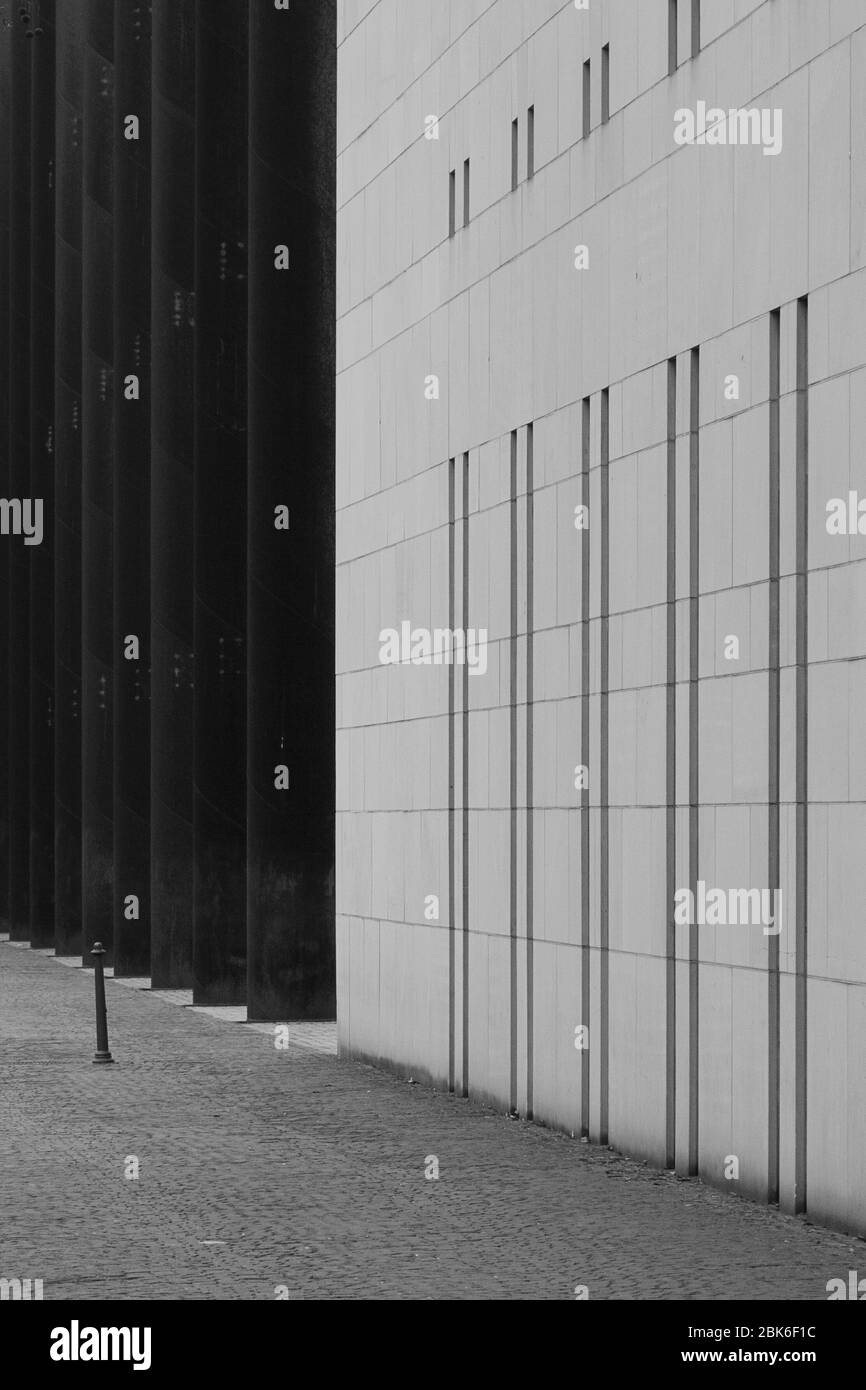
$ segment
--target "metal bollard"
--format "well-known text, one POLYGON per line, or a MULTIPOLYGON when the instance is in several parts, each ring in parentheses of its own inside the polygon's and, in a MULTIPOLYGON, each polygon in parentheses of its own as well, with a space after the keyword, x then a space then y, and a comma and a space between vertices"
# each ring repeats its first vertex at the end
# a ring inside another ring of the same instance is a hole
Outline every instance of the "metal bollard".
POLYGON ((106 953, 101 943, 95 942, 90 953, 95 959, 94 973, 96 1008, 97 1049, 93 1058, 93 1063, 113 1063, 114 1060, 108 1048, 107 1017, 105 994, 103 957, 106 953))

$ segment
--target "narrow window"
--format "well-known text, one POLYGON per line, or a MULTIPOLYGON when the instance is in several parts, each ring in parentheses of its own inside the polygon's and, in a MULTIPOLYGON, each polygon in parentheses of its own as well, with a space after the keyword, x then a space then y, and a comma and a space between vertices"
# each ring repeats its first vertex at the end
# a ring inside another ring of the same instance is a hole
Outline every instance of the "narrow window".
POLYGON ((456 170, 451 170, 449 176, 449 237, 454 237, 456 228, 456 170))
POLYGON ((591 126, 591 60, 587 59, 583 66, 583 137, 585 138, 589 135, 591 126))
POLYGON ((518 117, 512 121, 511 130, 511 187, 513 192, 517 187, 519 177, 518 164, 519 136, 519 128, 518 117))
POLYGON ((691 54, 692 58, 697 57, 700 51, 701 45, 701 0, 692 0, 691 24, 692 26, 692 45, 691 54))
POLYGON ((610 62, 610 46, 608 42, 602 49, 601 88, 601 120, 603 124, 609 120, 610 112, 609 74, 610 62))
POLYGON ((463 223, 464 227, 468 225, 470 216, 470 161, 467 157, 464 162, 463 169, 463 180, 464 212, 463 223))
POLYGON ((527 115, 527 178, 530 179, 534 176, 534 105, 528 108, 527 115))
POLYGON ((678 0, 669 0, 668 11, 668 71, 670 76, 676 71, 678 62, 677 34, 678 18, 678 0))

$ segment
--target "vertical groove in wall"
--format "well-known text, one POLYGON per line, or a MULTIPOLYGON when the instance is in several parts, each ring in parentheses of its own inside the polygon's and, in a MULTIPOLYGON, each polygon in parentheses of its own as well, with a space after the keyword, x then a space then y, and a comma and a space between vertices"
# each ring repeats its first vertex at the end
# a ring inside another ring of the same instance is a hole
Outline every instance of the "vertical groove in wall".
POLYGON ((796 359, 796 706, 795 714, 796 740, 796 855, 795 1038, 795 1212, 807 1210, 807 1069, 808 867, 808 552, 808 485, 809 479, 808 434, 809 421, 808 404, 808 299, 804 297, 797 302, 796 359))
POLYGON ((667 413, 666 522, 667 554, 666 617, 666 827, 665 917, 667 926, 666 938, 666 1067, 667 1077, 666 1100, 666 1168, 675 1167, 676 1143, 676 935, 674 917, 674 901, 676 889, 676 551, 676 358, 670 358, 667 370, 667 413))
MULTIPOLYGON (((590 970, 590 827, 591 823, 589 777, 585 775, 580 797, 580 871, 581 893, 580 923, 581 959, 581 1013, 579 1023, 586 1031, 584 1037, 589 1038, 591 1009, 590 970)), ((581 549, 581 767, 590 769, 590 525, 585 522, 580 533, 581 549)), ((590 397, 582 399, 581 424, 581 475, 582 481, 581 504, 585 509, 584 517, 589 517, 590 491, 590 397)), ((581 1137, 588 1137, 590 1121, 590 1052, 586 1045, 581 1051, 581 1137)))
POLYGON ((193 404, 194 238, 189 206, 194 174, 194 0, 152 0, 151 401, 151 807, 151 975, 154 988, 189 988, 192 983, 192 770, 194 661, 193 646, 193 404))
POLYGON ((56 123, 55 294, 56 314, 54 356, 55 372, 55 572, 54 577, 55 701, 54 827, 55 835, 55 948, 58 956, 82 954, 81 873, 81 567, 82 281, 83 74, 84 0, 62 0, 56 14, 56 123))
POLYGON ((526 1044, 527 1053, 526 1108, 527 1118, 533 1118, 534 1016, 534 814, 533 806, 534 664, 534 439, 533 423, 528 423, 526 431, 526 716, 526 967, 527 1021, 526 1044))
POLYGON ((31 11, 31 128, 32 134, 31 199, 30 429, 28 496, 41 500, 43 521, 41 543, 27 550, 30 573, 29 653, 30 657, 30 773, 29 916, 31 947, 53 948, 55 939, 54 883, 54 539, 54 376, 53 372, 55 247, 54 242, 55 190, 55 0, 36 0, 31 11))
POLYGON ((93 965, 88 952, 93 941, 100 940, 109 953, 105 962, 113 964, 114 888, 113 839, 113 613, 114 379, 113 304, 114 48, 114 0, 89 0, 84 97, 83 331, 82 550, 82 660, 83 682, 82 766, 83 850, 82 880, 85 965, 93 965))
MULTIPOLYGON (((10 278, 8 399, 9 403, 9 496, 23 498, 29 495, 30 385, 29 381, 31 149, 31 40, 25 37, 25 22, 16 10, 11 17, 11 107, 8 133, 10 146, 9 272, 10 278)), ((11 940, 29 940, 29 751, 30 679, 29 662, 30 548, 19 538, 1 541, 9 548, 9 589, 4 597, 9 603, 9 716, 8 739, 9 777, 9 928, 11 940)))
MULTIPOLYGON (((462 1096, 469 1097, 469 1066, 470 1062, 469 1009, 470 922, 469 917, 469 827, 470 808, 469 799, 469 667, 465 660, 462 669, 462 743, 461 747, 462 769, 462 1016, 462 1096)), ((465 642, 469 624, 469 452, 463 454, 462 505, 463 526, 462 537, 462 598, 463 616, 462 623, 465 642)))
POLYGON ((150 10, 138 0, 115 0, 115 172, 114 343, 116 370, 114 437, 114 873, 115 975, 144 976, 150 974, 150 722, 149 689, 150 644, 149 523, 150 491, 150 173, 151 124, 149 107, 151 72, 150 10), (138 119, 138 139, 126 138, 135 132, 127 118, 138 119), (126 640, 132 637, 138 640, 138 655, 126 640))
MULTIPOLYGON (((455 1088, 455 1028, 456 1024, 455 991, 455 961, 456 949, 455 926, 456 899, 455 848, 455 750, 456 740, 455 717, 455 664, 453 660, 448 665, 448 881, 449 906, 448 955, 449 1011, 448 1033, 449 1039, 448 1083, 451 1094, 455 1088)), ((455 625, 455 470, 456 460, 452 457, 448 462, 448 628, 453 633, 455 625)))
POLYGON ((518 727, 517 693, 518 593, 517 457, 518 434, 515 429, 510 436, 510 500, 509 505, 510 607, 509 674, 509 966, 509 1029, 510 1033, 509 1108, 513 1113, 517 1106, 517 836, 517 749, 518 727))
POLYGON ((606 1144, 608 1140, 609 1108, 609 605, 610 523, 609 494, 609 393, 606 387, 600 397, 600 735, 599 851, 600 903, 599 943, 600 953, 599 1043, 600 1058, 599 1073, 599 1143, 606 1144))
MULTIPOLYGON (((699 757, 699 726, 700 537, 700 349, 695 347, 690 354, 689 503, 689 754, 689 879, 694 902, 696 898, 699 863, 699 806, 700 802, 699 757)), ((688 1174, 697 1175, 699 1165, 699 926, 693 922, 689 928, 689 1101, 688 1174)))
MULTIPOLYGON (((780 886, 780 600, 779 588, 780 546, 779 513, 780 465, 780 311, 775 309, 769 316, 769 481, 768 648, 768 887, 771 893, 780 886)), ((768 1203, 779 1201, 780 1083, 780 1006, 779 937, 771 934, 768 941, 768 1203)))

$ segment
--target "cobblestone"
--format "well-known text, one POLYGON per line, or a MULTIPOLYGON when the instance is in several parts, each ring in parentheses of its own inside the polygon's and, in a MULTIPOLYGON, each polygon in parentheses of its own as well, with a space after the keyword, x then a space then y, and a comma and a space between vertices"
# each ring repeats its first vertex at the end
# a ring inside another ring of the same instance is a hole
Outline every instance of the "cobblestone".
POLYGON ((568 1299, 584 1284, 591 1299, 826 1299, 826 1280, 866 1266, 866 1243, 825 1230, 529 1124, 516 1123, 486 1108, 314 1049, 302 1032, 286 1052, 275 1049, 271 1030, 230 1022, 112 981, 107 987, 112 1066, 94 1066, 93 975, 0 942, 0 1277, 43 1278, 45 1299, 273 1299, 284 1284, 291 1298, 568 1299), (425 1179, 425 1159, 437 1156, 440 1179, 425 1179), (128 1156, 139 1159, 139 1179, 123 1177, 128 1156))

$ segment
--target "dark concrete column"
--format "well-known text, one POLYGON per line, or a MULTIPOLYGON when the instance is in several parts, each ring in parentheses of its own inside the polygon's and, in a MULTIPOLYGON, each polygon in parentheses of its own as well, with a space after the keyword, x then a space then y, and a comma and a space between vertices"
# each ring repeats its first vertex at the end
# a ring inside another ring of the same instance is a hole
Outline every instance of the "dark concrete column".
POLYGON ((329 0, 299 4, 286 11, 250 0, 249 301, 249 467, 248 884, 249 1018, 254 1019, 332 1019, 335 1015, 334 878, 334 484, 335 150, 336 6, 329 0), (278 246, 288 248, 289 269, 276 269, 278 246))
POLYGON ((82 268, 83 88, 86 0, 62 0, 56 16, 56 111, 55 412, 55 501, 54 612, 55 664, 55 948, 58 955, 76 955, 83 951, 81 876, 81 454, 82 425, 82 268))
POLYGON ((112 288, 113 282, 113 173, 114 139, 113 0, 88 0, 84 93, 83 308, 82 589, 82 663, 83 677, 82 736, 83 832, 82 894, 85 953, 94 940, 100 940, 109 952, 106 964, 113 961, 113 776, 112 772, 113 636, 113 431, 114 397, 112 288))
POLYGON ((196 138, 195 167, 196 305, 195 352, 195 623, 194 936, 194 998, 198 1003, 238 1004, 246 999, 245 862, 246 546, 247 78, 247 8, 233 0, 196 0, 196 138))
MULTIPOLYGON (((10 91, 11 27, 14 21, 5 10, 0 17, 0 322, 3 326, 0 336, 0 382, 8 382, 10 336, 7 327, 9 323, 9 261, 10 91)), ((8 699, 9 611, 7 598, 9 590, 9 543, 4 539, 0 544, 0 656, 3 668, 0 672, 0 931, 7 931, 9 882, 8 877, 9 798, 8 793, 8 699)), ((0 494, 9 497, 9 391, 0 389, 0 494)))
POLYGON ((31 190, 30 433, 30 498, 42 500, 42 542, 29 548, 30 582, 30 789, 29 904, 31 945, 46 948, 55 945, 54 882, 54 484, 55 462, 54 420, 55 124, 55 0, 34 0, 31 11, 31 120, 32 142, 31 190))
POLYGON ((115 0, 114 360, 115 364, 114 528, 114 872, 115 974, 147 976, 150 972, 149 878, 150 804, 149 663, 150 659, 149 522, 150 428, 150 7, 142 0, 115 0))
POLYGON ((194 254, 193 226, 195 39, 194 0, 153 0, 152 87, 151 517, 151 972, 153 987, 186 988, 192 984, 193 855, 192 844, 193 652, 193 531, 192 527, 194 254))
MULTIPOLYGON (((15 5, 11 11, 10 189, 9 263, 10 288, 8 393, 9 397, 9 498, 25 499, 30 493, 29 449, 30 445, 30 300, 31 60, 30 13, 15 5)), ((9 548, 9 727, 9 926, 12 940, 29 940, 29 720, 30 716, 29 623, 29 579, 32 547, 25 547, 23 535, 0 537, 0 542, 9 548)))

